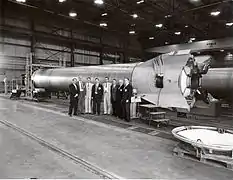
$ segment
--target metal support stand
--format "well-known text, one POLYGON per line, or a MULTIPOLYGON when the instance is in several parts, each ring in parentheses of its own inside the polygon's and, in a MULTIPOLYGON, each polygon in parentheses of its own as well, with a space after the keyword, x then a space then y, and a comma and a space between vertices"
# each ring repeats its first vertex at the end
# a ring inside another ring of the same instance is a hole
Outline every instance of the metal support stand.
POLYGON ((33 56, 31 52, 26 58, 26 65, 25 70, 26 68, 26 84, 25 82, 26 88, 26 96, 32 99, 33 95, 32 90, 33 92, 33 88, 32 85, 33 87, 31 76, 32 78, 32 56, 33 56))

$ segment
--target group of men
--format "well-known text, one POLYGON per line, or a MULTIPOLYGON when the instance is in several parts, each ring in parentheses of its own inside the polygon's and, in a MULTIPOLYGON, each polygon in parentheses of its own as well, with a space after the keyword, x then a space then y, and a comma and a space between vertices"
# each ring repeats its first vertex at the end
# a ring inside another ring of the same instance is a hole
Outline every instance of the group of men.
POLYGON ((100 115, 101 103, 103 100, 104 110, 104 114, 109 115, 111 114, 122 119, 124 119, 129 122, 130 120, 130 106, 132 94, 133 89, 130 83, 128 78, 125 78, 124 81, 120 79, 117 84, 117 79, 113 79, 111 83, 109 80, 109 77, 105 77, 105 82, 102 84, 100 83, 99 78, 95 78, 95 84, 91 83, 91 79, 89 76, 85 84, 80 76, 79 79, 75 78, 72 79, 72 83, 69 85, 70 99, 69 115, 72 116, 72 111, 74 116, 78 114, 78 113, 82 114, 86 113, 87 114, 95 114, 100 115))

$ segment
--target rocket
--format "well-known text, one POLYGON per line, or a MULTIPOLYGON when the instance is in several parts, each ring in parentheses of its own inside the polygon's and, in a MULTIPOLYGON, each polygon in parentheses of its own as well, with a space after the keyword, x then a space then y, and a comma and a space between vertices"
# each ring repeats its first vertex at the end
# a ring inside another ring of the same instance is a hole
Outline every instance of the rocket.
POLYGON ((194 56, 188 52, 179 51, 181 52, 173 52, 168 54, 164 54, 144 62, 121 64, 116 64, 92 66, 86 66, 62 68, 50 69, 40 69, 34 72, 32 76, 33 84, 35 88, 42 88, 46 91, 50 92, 55 91, 68 91, 68 86, 71 82, 72 78, 81 76, 84 82, 90 76, 93 83, 95 78, 99 78, 103 82, 105 77, 109 77, 110 81, 113 79, 119 80, 120 79, 129 78, 133 88, 137 90, 138 96, 141 96, 145 100, 161 108, 177 109, 181 112, 188 112, 192 106, 195 99, 195 93, 200 86, 202 75, 208 71, 209 57, 202 58, 197 61, 194 56))

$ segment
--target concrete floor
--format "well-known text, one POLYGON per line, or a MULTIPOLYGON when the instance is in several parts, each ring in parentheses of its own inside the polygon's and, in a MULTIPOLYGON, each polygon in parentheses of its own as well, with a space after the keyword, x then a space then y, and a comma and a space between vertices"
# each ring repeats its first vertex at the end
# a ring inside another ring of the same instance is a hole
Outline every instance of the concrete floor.
POLYGON ((37 143, 7 127, 1 124, 0 125, 0 160, 0 179, 13 178, 55 178, 53 177, 60 178, 98 178, 98 177, 85 170, 76 164, 71 161, 64 158, 50 151, 37 143))
MULTIPOLYGON (((107 171, 124 178, 142 178, 165 179, 180 179, 225 180, 233 179, 233 171, 222 168, 217 168, 194 161, 181 159, 172 155, 172 150, 176 143, 174 141, 151 136, 89 120, 80 117, 72 118, 63 113, 46 108, 37 107, 36 103, 21 101, 16 101, 0 98, 0 116, 2 120, 6 120, 40 137, 54 145, 59 147, 107 171)), ((96 178, 87 171, 81 171, 79 166, 73 163, 68 160, 64 161, 62 157, 27 139, 6 127, 0 126, 5 130, 0 133, 9 133, 5 135, 1 135, 1 142, 3 147, 2 151, 11 151, 11 156, 0 161, 0 178, 9 177, 16 177, 20 178, 29 176, 48 178, 77 178, 81 177, 88 178, 96 178), (9 160, 16 173, 12 175, 10 167, 5 166, 9 160), (17 154, 25 154, 20 156, 21 161, 16 161, 17 154), (33 163, 26 164, 25 159, 33 163), (34 153, 34 157, 29 155, 34 153), (26 146, 23 142, 27 142, 26 146), (33 160, 36 156, 37 160, 33 160)))

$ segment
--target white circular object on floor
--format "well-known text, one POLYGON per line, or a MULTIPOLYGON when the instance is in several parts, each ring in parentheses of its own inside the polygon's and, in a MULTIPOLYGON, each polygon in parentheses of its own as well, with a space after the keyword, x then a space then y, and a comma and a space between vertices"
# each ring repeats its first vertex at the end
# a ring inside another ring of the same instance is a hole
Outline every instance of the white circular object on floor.
POLYGON ((181 126, 183 127, 178 127, 172 130, 172 134, 178 139, 185 142, 193 145, 194 146, 207 148, 216 150, 225 151, 233 150, 233 131, 221 129, 213 127, 197 126, 181 126))

